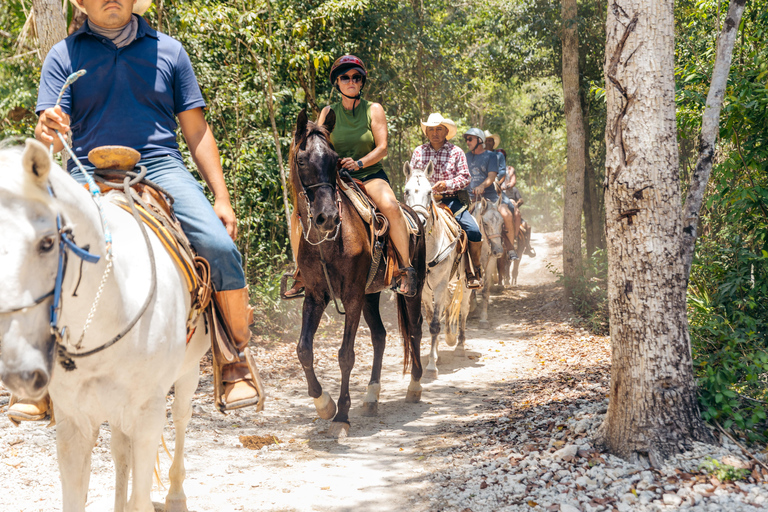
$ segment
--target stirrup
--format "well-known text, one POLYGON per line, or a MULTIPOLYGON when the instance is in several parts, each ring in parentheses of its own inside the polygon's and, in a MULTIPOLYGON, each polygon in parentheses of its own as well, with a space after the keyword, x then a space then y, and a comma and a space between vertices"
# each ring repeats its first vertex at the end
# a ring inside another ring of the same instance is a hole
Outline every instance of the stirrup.
POLYGON ((514 249, 513 249, 509 251, 508 252, 507 256, 510 261, 515 261, 520 259, 519 257, 514 249))
POLYGON ((295 280, 291 289, 288 289, 287 286, 288 279, 292 278, 296 279, 294 273, 286 272, 282 277, 280 283, 280 298, 283 300, 289 300, 296 299, 304 297, 304 287, 302 286, 298 287, 294 292, 289 294, 296 286, 299 281, 295 280))
POLYGON ((415 296, 417 292, 417 278, 415 269, 411 266, 409 266, 398 270, 395 274, 395 285, 394 290, 398 293, 410 298, 415 296))
POLYGON ((536 257, 536 253, 533 247, 529 247, 525 252, 524 254, 528 255, 530 257, 536 257))
POLYGON ((478 284, 472 284, 470 281, 470 275, 468 274, 466 278, 467 286, 468 289, 481 289, 483 284, 482 282, 482 278, 471 274, 471 278, 478 284))

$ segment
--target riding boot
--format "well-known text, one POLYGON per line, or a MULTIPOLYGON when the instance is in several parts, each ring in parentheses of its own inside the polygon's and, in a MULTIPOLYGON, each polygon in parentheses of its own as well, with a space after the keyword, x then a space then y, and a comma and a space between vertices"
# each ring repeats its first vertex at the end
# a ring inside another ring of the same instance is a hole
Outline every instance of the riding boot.
POLYGON ((293 277, 294 281, 292 286, 289 290, 281 291, 281 298, 284 300, 298 299, 304 297, 304 285, 303 280, 300 274, 300 270, 297 268, 294 274, 288 273, 284 274, 281 283, 281 290, 285 290, 285 284, 289 278, 293 277))
POLYGON ((9 408, 7 412, 7 416, 14 425, 19 426, 21 421, 39 421, 45 419, 48 415, 51 408, 50 398, 47 394, 42 398, 38 400, 24 399, 20 400, 12 394, 10 399, 9 408))
POLYGON ((222 368, 221 379, 223 387, 223 401, 227 410, 239 408, 258 404, 261 398, 259 392, 261 388, 258 376, 252 374, 248 361, 249 354, 246 350, 251 334, 249 327, 253 322, 253 309, 249 304, 249 296, 246 288, 235 290, 230 290, 215 293, 215 300, 233 345, 237 352, 236 356, 239 360, 232 363, 224 364, 222 368))
POLYGON ((482 272, 481 263, 482 241, 474 242, 470 241, 468 251, 471 262, 471 266, 467 265, 466 269, 467 287, 471 289, 478 289, 482 287, 482 272), (474 274, 472 271, 474 268, 474 274))

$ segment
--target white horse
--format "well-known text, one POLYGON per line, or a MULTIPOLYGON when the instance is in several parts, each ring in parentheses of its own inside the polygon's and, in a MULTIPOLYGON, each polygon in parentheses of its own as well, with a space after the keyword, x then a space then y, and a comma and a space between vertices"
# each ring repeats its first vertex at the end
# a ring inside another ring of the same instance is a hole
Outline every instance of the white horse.
POLYGON ((483 241, 481 256, 481 265, 483 269, 483 285, 480 303, 480 311, 479 328, 484 329, 490 328, 487 312, 490 295, 490 290, 494 281, 498 258, 502 255, 504 250, 501 240, 503 225, 503 219, 498 209, 501 202, 501 197, 494 203, 482 198, 471 205, 470 210, 481 230, 483 241))
POLYGON ((460 226, 456 222, 453 233, 439 212, 433 196, 430 178, 434 170, 434 163, 430 161, 425 169, 412 169, 407 161, 404 166, 404 172, 407 180, 404 188, 405 203, 417 213, 425 227, 427 260, 427 278, 422 294, 422 302, 426 311, 425 318, 430 318, 430 332, 432 339, 429 361, 424 374, 431 378, 437 378, 438 340, 441 329, 441 321, 445 315, 446 323, 446 341, 450 347, 456 345, 453 355, 464 356, 464 351, 466 319, 470 294, 467 288, 466 275, 464 271, 464 261, 467 257, 462 257, 460 245, 460 226), (458 345, 456 334, 453 323, 458 323, 458 345))
POLYGON ((172 408, 176 439, 165 511, 187 511, 182 485, 185 474, 183 456, 185 429, 191 417, 191 400, 199 380, 199 360, 210 346, 202 320, 187 345, 187 321, 191 305, 183 276, 154 234, 149 232, 156 268, 156 291, 143 315, 120 341, 89 356, 74 358, 76 369, 65 370, 59 350, 81 353, 97 349, 118 334, 136 317, 151 290, 149 253, 141 229, 130 214, 106 200, 102 212, 113 237, 113 267, 103 286, 100 301, 89 326, 87 320, 107 265, 105 236, 99 209, 84 187, 53 163, 44 145, 29 139, 23 152, 18 149, 0 149, 0 338, 2 345, 0 379, 15 395, 39 400, 47 391, 52 398, 57 432, 57 449, 65 512, 84 512, 89 484, 91 456, 101 422, 108 421, 111 429, 111 448, 116 470, 115 511, 155 512, 150 496, 155 460, 166 417, 166 394, 175 385, 175 398, 172 408), (66 326, 63 336, 52 336, 51 319, 52 292, 58 275, 63 275, 58 325, 66 326), (79 261, 76 247, 70 250, 60 243, 65 237, 101 258, 97 264, 79 261), (131 475, 131 497, 126 494, 131 475))

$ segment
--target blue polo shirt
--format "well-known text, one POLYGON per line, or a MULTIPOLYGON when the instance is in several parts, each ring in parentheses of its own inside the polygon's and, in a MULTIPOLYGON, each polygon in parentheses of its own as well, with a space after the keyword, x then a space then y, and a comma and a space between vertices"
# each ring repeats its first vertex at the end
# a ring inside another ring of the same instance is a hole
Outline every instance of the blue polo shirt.
MULTIPOLYGON (((138 16, 137 39, 119 50, 112 41, 91 31, 87 22, 76 32, 54 46, 48 54, 43 65, 36 109, 38 116, 44 109, 54 107, 62 86, 71 73, 84 68, 88 72, 67 89, 60 104, 64 112, 70 115, 74 154, 86 164, 89 150, 104 145, 121 145, 134 148, 145 158, 170 155, 182 161, 176 138, 176 115, 187 110, 206 106, 188 56, 180 42, 150 28, 142 16, 138 16)), ((76 166, 70 161, 69 170, 76 166)))

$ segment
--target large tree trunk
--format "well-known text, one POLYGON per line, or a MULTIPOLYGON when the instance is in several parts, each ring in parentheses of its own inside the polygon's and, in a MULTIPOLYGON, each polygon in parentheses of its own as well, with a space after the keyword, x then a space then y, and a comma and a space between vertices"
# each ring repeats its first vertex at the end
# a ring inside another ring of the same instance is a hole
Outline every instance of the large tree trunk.
POLYGON ((571 279, 577 278, 582 272, 581 238, 581 217, 584 194, 585 143, 583 119, 579 94, 579 68, 577 6, 576 0, 562 0, 562 72, 567 138, 567 167, 564 204, 563 235, 563 272, 567 282, 571 279))
POLYGON ((681 244, 685 278, 689 278, 697 234, 700 209, 711 172, 716 140, 719 130, 719 119, 732 58, 732 53, 746 0, 731 0, 723 28, 717 42, 716 57, 709 91, 703 116, 699 147, 699 156, 691 180, 689 192, 686 200, 683 217, 683 236, 681 244))
POLYGON ((33 0, 33 5, 38 43, 40 61, 44 61, 47 54, 55 44, 66 37, 66 19, 62 9, 62 5, 61 0, 33 0))
MULTIPOLYGON (((584 114, 584 143, 585 167, 583 213, 584 213, 587 257, 591 257, 596 250, 604 248, 604 225, 601 213, 601 198, 597 188, 595 170, 591 160, 589 151, 590 145, 590 133, 588 121, 589 115, 589 108, 583 108, 584 114)), ((586 102, 583 93, 581 96, 583 106, 586 102)), ((582 93, 585 91, 582 87, 582 93)))
POLYGON ((666 457, 690 447, 692 440, 710 440, 711 436, 701 420, 697 403, 686 311, 686 279, 680 248, 682 229, 674 90, 674 33, 673 0, 615 0, 608 15, 605 77, 607 101, 605 194, 607 243, 609 264, 608 287, 612 357, 610 400, 607 416, 598 434, 598 443, 613 453, 634 461, 647 461, 658 467, 666 457))

